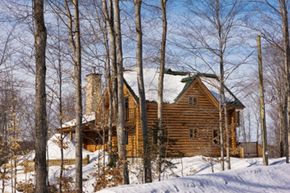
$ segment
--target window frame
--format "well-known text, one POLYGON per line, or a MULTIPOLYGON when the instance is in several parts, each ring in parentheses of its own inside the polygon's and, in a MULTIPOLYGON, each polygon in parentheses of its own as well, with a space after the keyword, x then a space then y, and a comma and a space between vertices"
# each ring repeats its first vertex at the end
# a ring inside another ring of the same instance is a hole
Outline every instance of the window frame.
POLYGON ((129 98, 130 97, 126 96, 124 98, 124 119, 125 121, 129 121, 129 116, 130 118, 129 113, 130 113, 129 110, 129 98))
POLYGON ((238 110, 237 109, 235 113, 236 117, 236 127, 242 126, 241 125, 241 118, 240 120, 241 112, 238 110))
POLYGON ((193 140, 194 139, 198 138, 198 129, 196 128, 189 128, 189 138, 193 140))
POLYGON ((188 104, 191 106, 197 106, 198 102, 198 100, 196 96, 191 95, 189 96, 188 97, 188 104))
POLYGON ((218 128, 213 128, 212 131, 212 144, 215 145, 220 145, 220 132, 218 128), (215 130, 217 133, 216 137, 215 135, 215 130), (217 142, 215 142, 216 139, 217 142))

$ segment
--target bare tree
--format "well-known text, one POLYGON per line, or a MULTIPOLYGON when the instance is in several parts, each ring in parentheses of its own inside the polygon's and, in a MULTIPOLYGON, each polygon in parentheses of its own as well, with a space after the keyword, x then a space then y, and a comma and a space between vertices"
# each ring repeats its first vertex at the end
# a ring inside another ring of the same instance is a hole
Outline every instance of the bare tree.
POLYGON ((115 37, 116 49, 116 53, 117 75, 117 83, 118 93, 117 98, 118 106, 117 127, 118 153, 121 164, 123 180, 124 185, 125 184, 129 184, 129 180, 128 165, 126 157, 125 131, 124 112, 124 98, 123 87, 124 83, 123 76, 123 58, 122 47, 121 30, 120 13, 119 4, 119 0, 114 0, 113 4, 114 26, 115 37))
POLYGON ((35 171, 36 175, 35 177, 36 181, 35 192, 48 193, 47 184, 47 177, 46 154, 47 132, 47 126, 46 103, 46 91, 45 87, 46 67, 45 62, 46 40, 47 35, 44 20, 44 4, 43 0, 35 0, 33 6, 33 13, 35 24, 35 31, 34 35, 35 39, 35 57, 36 71, 35 80, 36 98, 35 105, 36 103, 35 112, 35 131, 36 135, 35 140, 35 171))
POLYGON ((116 118, 117 112, 117 83, 116 79, 117 75, 116 56, 116 48, 115 37, 113 17, 113 9, 112 0, 109 0, 109 9, 108 7, 107 0, 102 0, 102 7, 105 20, 107 29, 107 34, 109 41, 107 51, 110 51, 107 54, 109 58, 108 62, 107 77, 107 81, 109 81, 108 85, 109 95, 109 124, 108 139, 109 151, 111 157, 112 151, 112 122, 113 118, 116 118), (110 72, 112 67, 112 75, 110 72))
POLYGON ((289 163, 289 144, 288 140, 289 130, 290 104, 290 56, 289 37, 288 18, 288 9, 286 4, 286 0, 279 0, 280 8, 280 12, 282 20, 283 41, 284 53, 284 61, 285 79, 285 83, 286 95, 284 99, 285 100, 284 107, 286 109, 285 115, 287 112, 288 119, 288 123, 286 120, 284 124, 286 124, 284 128, 285 128, 284 135, 285 146, 284 150, 286 158, 286 163, 289 163))
POLYGON ((80 34, 79 11, 79 5, 78 0, 74 0, 72 3, 74 10, 74 15, 72 15, 70 9, 68 0, 65 0, 65 5, 68 18, 69 37, 70 41, 71 48, 73 52, 74 74, 75 98, 76 102, 75 103, 76 125, 75 129, 76 147, 76 176, 75 187, 77 192, 80 193, 82 192, 82 145, 83 141, 82 136, 82 99, 81 76, 81 47, 80 34))
POLYGON ((158 96, 157 105, 158 113, 157 111, 158 127, 158 158, 157 162, 158 166, 157 169, 158 174, 158 178, 159 182, 161 180, 162 160, 163 155, 164 151, 164 146, 163 142, 164 137, 163 118, 163 112, 162 114, 163 108, 163 92, 164 76, 165 66, 166 48, 167 28, 167 13, 166 8, 167 0, 160 0, 162 15, 162 36, 160 54, 160 69, 158 83, 158 96))
POLYGON ((148 139, 148 134, 147 115, 146 104, 145 91, 143 73, 143 57, 142 48, 143 50, 142 43, 142 31, 141 16, 141 12, 142 0, 134 0, 135 15, 136 37, 137 41, 136 52, 136 61, 137 73, 137 77, 139 96, 139 101, 140 117, 142 133, 143 141, 143 163, 144 175, 145 183, 152 182, 151 161, 150 157, 150 153, 148 139))
POLYGON ((268 165, 268 160, 267 141, 267 133, 266 124, 265 111, 264 92, 263 75, 262 56, 261 42, 261 38, 259 35, 257 38, 258 52, 259 78, 259 83, 260 101, 260 122, 262 133, 263 154, 263 161, 264 165, 268 165))

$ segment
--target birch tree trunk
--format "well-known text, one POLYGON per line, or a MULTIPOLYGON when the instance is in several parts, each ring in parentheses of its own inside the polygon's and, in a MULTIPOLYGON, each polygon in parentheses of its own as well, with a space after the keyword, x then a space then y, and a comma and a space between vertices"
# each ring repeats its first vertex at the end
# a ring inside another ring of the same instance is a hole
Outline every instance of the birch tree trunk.
POLYGON ((117 133, 118 149, 118 153, 121 164, 123 180, 123 184, 129 184, 129 177, 127 161, 126 156, 125 132, 124 115, 124 99, 123 86, 124 82, 123 77, 123 56, 122 49, 121 28, 120 17, 119 0, 114 0, 113 4, 114 16, 114 24, 116 52, 117 75, 118 101, 118 106, 117 127, 117 133))
POLYGON ((136 37, 137 42, 136 51, 136 60, 137 74, 137 78, 139 95, 139 99, 140 119, 142 132, 143 142, 143 166, 145 183, 153 182, 152 181, 150 152, 148 138, 147 112, 146 107, 145 89, 144 85, 143 70, 143 64, 142 59, 143 61, 142 50, 143 50, 142 45, 142 31, 141 16, 141 12, 142 0, 134 0, 135 14, 136 37))
POLYGON ((158 90, 157 109, 158 129, 158 151, 157 166, 158 178, 159 182, 161 180, 162 166, 162 158, 164 155, 164 137, 163 118, 163 113, 162 115, 163 107, 163 92, 164 78, 165 64, 166 48, 167 28, 167 21, 166 8, 167 0, 160 0, 162 15, 162 36, 160 54, 160 70, 158 80, 158 90))
POLYGON ((219 120, 220 140, 221 164, 222 170, 226 169, 224 167, 224 122, 225 120, 223 119, 224 115, 225 105, 224 84, 224 61, 223 46, 222 31, 223 31, 220 19, 220 4, 219 0, 216 0, 216 11, 216 18, 218 34, 219 46, 219 51, 220 77, 220 81, 219 96, 220 94, 219 103, 219 120))
POLYGON ((259 84, 260 102, 260 121, 262 137, 263 151, 263 163, 264 165, 268 165, 268 160, 267 141, 267 136, 266 123, 265 110, 264 95, 263 76, 262 56, 261 41, 261 37, 259 36, 257 37, 258 53, 258 62, 259 80, 259 84))
POLYGON ((285 122, 284 141, 284 151, 286 158, 286 163, 289 163, 289 141, 288 143, 289 128, 290 106, 290 72, 289 67, 290 69, 290 63, 289 59, 290 55, 289 38, 288 18, 288 10, 287 5, 285 0, 279 0, 280 5, 280 9, 282 20, 283 41, 284 43, 284 60, 285 80, 285 88, 286 92, 285 97, 285 103, 284 103, 286 111, 284 112, 286 113, 285 117, 288 117, 288 121, 287 118, 285 122))
POLYGON ((47 124, 46 101, 46 91, 45 87, 46 69, 45 55, 46 47, 46 40, 47 36, 46 29, 44 21, 44 4, 43 0, 33 0, 33 13, 35 25, 35 30, 34 34, 35 42, 35 58, 36 70, 35 87, 36 91, 35 112, 35 165, 35 177, 36 181, 35 188, 35 192, 47 193, 48 192, 46 159, 47 130, 47 124))

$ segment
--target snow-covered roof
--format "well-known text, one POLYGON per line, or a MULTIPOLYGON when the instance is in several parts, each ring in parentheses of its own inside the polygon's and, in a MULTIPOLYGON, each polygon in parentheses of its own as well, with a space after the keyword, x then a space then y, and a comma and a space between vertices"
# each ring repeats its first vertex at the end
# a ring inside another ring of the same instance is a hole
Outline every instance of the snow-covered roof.
MULTIPOLYGON (((165 103, 174 103, 177 98, 182 92, 185 88, 187 80, 193 80, 198 76, 202 82, 216 99, 219 101, 220 99, 219 91, 220 83, 216 76, 211 74, 205 74, 201 73, 195 74, 184 73, 178 72, 174 73, 174 71, 169 70, 169 73, 164 73, 164 99, 163 99, 165 103)), ((144 81, 146 100, 151 101, 157 101, 158 93, 158 81, 159 73, 157 69, 148 68, 143 70, 144 77, 144 81)), ((138 90, 137 77, 137 72, 134 70, 124 71, 124 78, 127 83, 137 97, 139 94, 138 90)), ((243 106, 241 102, 225 87, 225 101, 228 103, 236 103, 243 106)))
MULTIPOLYGON (((219 101, 220 99, 219 89, 220 87, 220 83, 217 78, 204 76, 200 76, 200 78, 202 82, 207 88, 215 98, 219 101)), ((224 91, 225 93, 225 102, 229 103, 236 102, 236 100, 235 96, 231 93, 229 91, 226 87, 224 91)))
MULTIPOLYGON (((169 103, 173 103, 174 101, 181 92, 183 89, 185 85, 185 83, 180 81, 184 78, 189 75, 182 75, 164 74, 164 94, 163 92, 164 98, 164 102, 169 103)), ((158 93, 158 81, 159 73, 157 69, 149 68, 143 70, 144 77, 144 81, 146 100, 151 101, 157 101, 158 93)), ((125 80, 133 91, 136 96, 140 95, 139 94, 138 90, 137 77, 137 72, 132 70, 133 71, 125 71, 124 74, 124 78, 125 80)))
MULTIPOLYGON (((84 124, 95 120, 95 114, 94 112, 90 112, 92 113, 84 114, 82 118, 82 123, 84 124)), ((72 119, 72 120, 66 122, 62 124, 62 128, 71 127, 76 125, 76 119, 72 119)))
MULTIPOLYGON (((61 145, 60 147, 61 134, 57 133, 58 134, 54 134, 47 142, 47 159, 52 160, 62 159, 61 158, 61 145)), ((70 140, 68 136, 63 136, 63 158, 66 159, 75 159, 75 152, 76 150, 75 143, 70 140)), ((26 155, 25 155, 23 160, 34 160, 35 156, 35 152, 34 150, 32 151, 26 155)), ((83 157, 84 159, 87 155, 91 155, 92 153, 87 150, 83 148, 83 157)))

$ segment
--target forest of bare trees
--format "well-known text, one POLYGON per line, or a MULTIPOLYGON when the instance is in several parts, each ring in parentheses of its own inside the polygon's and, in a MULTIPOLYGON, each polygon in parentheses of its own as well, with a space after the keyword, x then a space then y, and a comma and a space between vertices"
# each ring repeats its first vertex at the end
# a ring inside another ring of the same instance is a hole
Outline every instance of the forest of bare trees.
MULTIPOLYGON (((285 157, 285 161, 289 164, 290 88, 290 70, 289 23, 288 14, 290 2, 286 0, 260 0, 256 1, 234 0, 184 0, 180 1, 166 0, 136 0, 132 1, 112 0, 50 0, 16 1, 4 0, 0 7, 0 24, 3 29, 0 33, 0 171, 1 192, 5 192, 5 181, 10 172, 11 191, 15 193, 19 185, 17 177, 17 156, 24 155, 31 151, 35 151, 34 163, 35 179, 24 185, 30 191, 46 193, 53 192, 52 187, 56 188, 55 192, 83 192, 84 181, 83 170, 83 133, 87 126, 83 124, 85 111, 85 76, 90 73, 103 75, 101 79, 102 83, 101 100, 109 111, 107 121, 104 125, 107 130, 98 131, 102 134, 103 149, 108 151, 108 165, 95 172, 96 178, 102 179, 102 175, 115 175, 119 184, 130 184, 130 163, 132 159, 127 156, 128 131, 126 131, 126 97, 124 97, 124 88, 127 83, 123 76, 126 70, 136 70, 137 76, 139 118, 141 129, 143 155, 140 164, 142 182, 147 183, 157 180, 162 180, 162 171, 166 167, 165 152, 166 131, 163 108, 164 104, 164 74, 167 69, 195 73, 210 73, 216 75, 219 81, 219 145, 221 170, 231 170, 230 148, 231 144, 230 130, 228 126, 227 101, 224 85, 227 84, 246 106, 241 115, 237 138, 242 142, 256 142, 261 145, 265 165, 269 165, 270 149, 279 157, 285 157), (64 165, 65 135, 61 132, 59 138, 61 161, 56 182, 50 183, 47 140, 61 129, 64 123, 75 119, 74 135, 70 136, 75 146, 75 173, 69 178, 65 178, 67 170, 64 165), (146 68, 154 68, 158 73, 157 128, 157 154, 153 154, 147 116, 146 90, 144 82, 146 68), (113 147, 113 134, 117 135, 117 148, 113 147), (105 170, 112 167, 116 170, 105 170), (11 162, 13 166, 5 166, 11 162)), ((100 184, 110 184, 107 180, 95 180, 100 184)), ((94 117, 106 117, 100 110, 94 117)), ((103 162, 107 161, 104 152, 103 162)))

